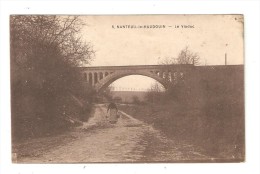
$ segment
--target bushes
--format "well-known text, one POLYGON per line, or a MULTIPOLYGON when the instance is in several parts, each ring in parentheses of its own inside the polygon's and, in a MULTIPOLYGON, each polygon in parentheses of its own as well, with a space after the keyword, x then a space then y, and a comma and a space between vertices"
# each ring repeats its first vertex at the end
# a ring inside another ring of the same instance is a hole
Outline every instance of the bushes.
POLYGON ((11 53, 11 80, 12 130, 13 140, 21 137, 26 138, 33 136, 43 135, 55 131, 60 131, 68 128, 71 124, 69 117, 76 119, 82 119, 80 115, 90 106, 92 99, 92 89, 81 82, 81 74, 77 71, 75 67, 83 63, 89 63, 93 56, 93 51, 90 45, 83 43, 78 35, 83 24, 78 17, 54 16, 17 16, 10 16, 11 53))
POLYGON ((162 98, 164 101, 153 103, 149 103, 145 105, 127 106, 119 106, 131 115, 150 124, 152 124, 168 136, 176 139, 184 140, 202 147, 206 153, 213 157, 231 160, 243 161, 244 157, 244 135, 244 113, 243 72, 238 69, 229 69, 227 68, 223 70, 206 71, 194 73, 196 76, 186 80, 165 92, 166 95, 162 98))

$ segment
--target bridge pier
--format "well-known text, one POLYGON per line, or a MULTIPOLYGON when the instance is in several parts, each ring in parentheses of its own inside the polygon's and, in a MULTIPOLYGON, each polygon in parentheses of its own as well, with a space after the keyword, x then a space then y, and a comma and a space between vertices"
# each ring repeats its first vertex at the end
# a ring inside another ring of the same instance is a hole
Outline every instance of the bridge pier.
POLYGON ((91 72, 90 74, 91 76, 91 84, 93 87, 94 83, 94 73, 91 72))

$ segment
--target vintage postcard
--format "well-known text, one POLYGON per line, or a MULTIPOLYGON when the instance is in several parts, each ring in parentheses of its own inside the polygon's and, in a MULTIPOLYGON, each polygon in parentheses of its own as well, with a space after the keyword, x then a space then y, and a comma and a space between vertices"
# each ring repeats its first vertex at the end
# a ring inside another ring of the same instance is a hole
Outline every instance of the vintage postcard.
POLYGON ((239 14, 230 15, 186 15, 62 15, 10 15, 11 95, 12 163, 168 163, 245 162, 245 125, 244 80, 244 16, 239 14))

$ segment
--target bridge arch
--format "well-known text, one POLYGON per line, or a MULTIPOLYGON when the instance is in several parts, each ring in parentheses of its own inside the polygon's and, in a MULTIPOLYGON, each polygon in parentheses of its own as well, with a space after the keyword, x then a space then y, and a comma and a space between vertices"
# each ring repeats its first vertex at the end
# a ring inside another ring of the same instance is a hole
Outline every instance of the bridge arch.
POLYGON ((115 81, 121 78, 132 75, 139 75, 149 77, 155 80, 161 84, 162 84, 165 89, 167 89, 167 82, 166 80, 161 78, 155 74, 151 73, 147 71, 133 71, 129 72, 116 72, 109 75, 110 76, 100 81, 95 85, 97 92, 102 91, 115 81))
POLYGON ((169 85, 174 85, 185 76, 195 69, 193 65, 135 65, 133 66, 111 66, 89 67, 78 67, 82 73, 82 77, 84 81, 85 82, 89 84, 98 92, 104 89, 110 85, 112 83, 118 79, 126 76, 133 75, 140 75, 149 77, 155 80, 161 84, 163 85, 166 90, 168 89, 169 85))

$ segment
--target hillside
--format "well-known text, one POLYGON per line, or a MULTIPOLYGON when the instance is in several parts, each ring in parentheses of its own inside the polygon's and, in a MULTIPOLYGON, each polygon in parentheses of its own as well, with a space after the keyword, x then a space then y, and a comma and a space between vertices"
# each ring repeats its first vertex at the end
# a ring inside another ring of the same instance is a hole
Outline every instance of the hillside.
POLYGON ((160 130, 170 138, 175 138, 188 141, 189 142, 200 146, 207 154, 219 159, 224 159, 230 161, 244 161, 245 155, 245 129, 244 124, 245 120, 244 109, 244 71, 243 66, 208 66, 206 67, 196 67, 195 72, 186 78, 181 84, 176 86, 168 92, 167 98, 162 99, 163 102, 132 105, 121 105, 120 109, 140 120, 153 125, 160 130))

